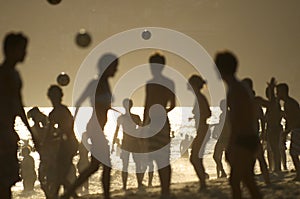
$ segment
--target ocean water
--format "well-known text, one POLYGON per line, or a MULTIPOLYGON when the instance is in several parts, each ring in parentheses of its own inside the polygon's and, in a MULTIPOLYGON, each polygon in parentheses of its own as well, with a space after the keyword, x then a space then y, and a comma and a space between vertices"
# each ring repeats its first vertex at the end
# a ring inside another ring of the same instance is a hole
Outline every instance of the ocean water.
MULTIPOLYGON (((174 138, 172 138, 171 149, 172 183, 186 182, 191 181, 196 181, 197 179, 195 172, 187 157, 181 157, 179 147, 182 140, 184 139, 185 135, 195 136, 194 120, 190 120, 189 118, 193 117, 192 111, 191 107, 177 107, 169 113, 169 117, 172 131, 174 132, 174 138)), ((212 157, 214 147, 216 140, 210 137, 206 146, 204 156, 204 166, 211 179, 216 178, 216 166, 212 157)), ((23 187, 22 182, 18 182, 12 189, 14 198, 18 199, 25 198, 29 199, 34 198, 44 198, 44 195, 41 189, 38 181, 36 181, 34 191, 32 192, 23 192, 23 187)), ((75 127, 75 131, 78 136, 84 131, 91 114, 91 108, 81 108, 79 112, 75 127)), ((108 116, 108 121, 104 131, 108 140, 111 141, 116 127, 116 120, 120 113, 113 111, 109 111, 108 116)), ((101 167, 89 180, 90 184, 89 194, 102 193, 101 179, 101 167)), ((122 188, 121 172, 117 168, 112 170, 111 190, 118 190, 122 188)), ((29 133, 19 118, 17 118, 16 127, 17 132, 22 140, 28 140, 32 144, 29 133)), ((212 107, 212 116, 208 121, 210 124, 217 124, 220 113, 219 107, 212 107)), ((133 188, 137 187, 136 178, 134 173, 129 173, 128 181, 127 184, 128 188, 133 188)), ((31 152, 31 155, 34 156, 36 172, 39 164, 39 156, 37 152, 31 152)), ((133 107, 132 112, 139 115, 142 119, 143 108, 137 107, 133 107)), ((121 164, 121 160, 115 152, 111 157, 112 161, 116 164, 121 164)), ((159 185, 159 180, 157 172, 154 173, 153 185, 159 185)), ((44 113, 48 115, 52 108, 47 107, 39 109, 44 113)), ((134 165, 132 159, 131 159, 129 171, 134 171, 134 165)), ((148 178, 147 174, 145 174, 144 183, 146 186, 148 178)), ((228 165, 224 162, 224 167, 228 172, 228 165)), ((74 159, 75 165, 78 160, 78 155, 74 159)), ((123 108, 115 108, 121 112, 123 112, 123 108)), ((210 128, 210 132, 213 132, 213 125, 210 128)), ((75 112, 73 108, 70 108, 71 112, 75 112)), ((24 110, 29 111, 29 107, 24 110)))

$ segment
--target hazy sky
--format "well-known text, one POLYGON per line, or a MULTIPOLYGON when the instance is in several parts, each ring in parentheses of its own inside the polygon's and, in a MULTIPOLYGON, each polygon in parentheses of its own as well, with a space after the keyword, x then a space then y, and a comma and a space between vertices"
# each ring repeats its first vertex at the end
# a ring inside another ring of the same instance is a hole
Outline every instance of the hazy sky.
MULTIPOLYGON (((6 1, 0 0, 0 38, 3 39, 6 33, 12 31, 21 31, 30 38, 27 57, 24 63, 18 66, 22 76, 24 85, 23 90, 24 103, 28 106, 50 106, 49 101, 46 96, 49 85, 55 83, 57 75, 63 71, 68 73, 72 80, 69 86, 64 88, 65 96, 63 101, 67 104, 72 104, 72 91, 75 76, 83 60, 96 45, 114 34, 133 28, 142 27, 161 27, 173 29, 184 33, 199 42, 207 51, 213 57, 218 50, 227 49, 232 51, 238 56, 240 65, 238 73, 239 77, 251 77, 254 81, 254 86, 256 93, 263 96, 267 81, 273 76, 277 78, 279 82, 289 83, 291 95, 300 101, 300 61, 298 56, 300 43, 300 1, 296 0, 278 1, 280 0, 254 0, 250 1, 240 0, 113 0, 106 1, 102 0, 62 0, 61 4, 55 6, 48 4, 46 0, 12 0, 6 1), (77 47, 74 41, 75 35, 83 27, 92 34, 92 43, 88 48, 84 49, 77 47)), ((112 82, 113 84, 135 64, 147 63, 149 51, 138 56, 130 55, 121 57, 119 71, 112 82)), ((172 66, 186 77, 194 72, 193 68, 189 67, 170 55, 167 59, 172 66)), ((136 94, 135 103, 142 106, 143 92, 136 94)), ((1 53, 0 60, 4 58, 1 53)))

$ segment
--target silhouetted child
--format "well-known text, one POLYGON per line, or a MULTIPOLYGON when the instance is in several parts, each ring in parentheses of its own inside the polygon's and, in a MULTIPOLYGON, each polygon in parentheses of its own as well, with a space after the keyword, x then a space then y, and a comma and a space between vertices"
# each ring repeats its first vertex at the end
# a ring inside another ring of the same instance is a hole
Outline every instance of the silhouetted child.
POLYGON ((21 176, 23 180, 23 183, 24 191, 32 191, 34 187, 34 184, 37 178, 36 172, 35 169, 35 165, 34 160, 32 156, 30 156, 30 151, 29 147, 24 147, 22 150, 22 156, 24 157, 21 163, 21 176))
POLYGON ((200 187, 199 191, 206 189, 206 176, 205 169, 203 163, 203 158, 205 145, 208 139, 209 134, 208 133, 209 127, 207 123, 207 119, 211 116, 211 113, 208 102, 205 96, 201 92, 203 87, 206 83, 199 75, 194 75, 189 78, 189 83, 188 88, 192 90, 196 96, 196 100, 195 105, 193 110, 195 121, 197 134, 192 144, 192 148, 191 152, 190 161, 192 164, 200 181, 200 187))
POLYGON ((117 122, 117 127, 114 135, 114 139, 113 143, 117 143, 116 142, 118 136, 119 128, 121 125, 123 130, 123 135, 121 147, 122 151, 121 152, 121 157, 123 165, 122 173, 123 189, 124 190, 126 190, 127 186, 128 170, 129 158, 131 152, 133 158, 136 165, 136 175, 139 189, 143 187, 142 182, 143 178, 142 167, 142 163, 136 154, 140 150, 139 146, 140 138, 137 138, 129 134, 137 130, 137 129, 142 123, 140 118, 138 115, 131 113, 131 109, 133 105, 133 103, 131 99, 125 99, 123 101, 123 105, 125 109, 125 113, 118 117, 117 122))
POLYGON ((180 146, 180 152, 182 157, 189 157, 189 151, 188 151, 190 144, 189 136, 187 135, 185 135, 185 138, 181 141, 180 146))

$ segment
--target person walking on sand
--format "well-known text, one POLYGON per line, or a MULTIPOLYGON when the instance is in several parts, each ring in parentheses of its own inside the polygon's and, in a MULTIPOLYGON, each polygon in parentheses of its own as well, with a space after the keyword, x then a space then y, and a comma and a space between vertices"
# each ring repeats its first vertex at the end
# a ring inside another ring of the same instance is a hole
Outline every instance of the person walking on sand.
MULTIPOLYGON (((104 134, 104 128, 107 121, 107 113, 111 108, 112 96, 111 89, 109 83, 109 78, 114 76, 117 71, 119 62, 117 56, 110 53, 105 53, 100 59, 98 65, 99 69, 99 73, 102 74, 100 79, 96 79, 91 81, 78 100, 75 107, 79 107, 85 99, 89 98, 91 103, 93 106, 93 110, 92 115, 87 125, 86 131, 91 141, 91 162, 89 166, 82 172, 71 186, 61 197, 65 199, 71 197, 79 186, 86 182, 87 179, 99 169, 100 165, 103 165, 102 180, 103 193, 105 199, 110 199, 110 175, 111 171, 110 152, 108 142, 104 134)), ((78 108, 75 109, 75 118, 78 112, 78 108)))
POLYGON ((209 124, 207 124, 207 120, 211 115, 211 113, 208 102, 205 96, 201 92, 203 87, 206 83, 203 78, 197 75, 192 75, 189 80, 188 88, 192 90, 196 96, 196 100, 195 105, 193 111, 196 125, 196 129, 197 133, 192 143, 192 148, 191 152, 190 161, 192 164, 200 181, 200 187, 199 191, 205 190, 207 185, 205 181, 206 177, 205 169, 203 163, 203 153, 205 145, 205 141, 208 135, 209 124))
POLYGON ((218 131, 221 133, 220 134, 217 138, 216 136, 217 142, 214 149, 214 151, 213 158, 216 163, 217 177, 218 178, 226 178, 227 176, 223 166, 222 161, 223 152, 225 152, 227 147, 230 135, 230 129, 229 112, 227 104, 225 99, 222 99, 220 103, 220 108, 222 112, 220 115, 220 117, 219 121, 224 121, 224 123, 223 128, 222 128, 220 123, 215 126, 214 132, 218 131))
MULTIPOLYGON (((28 40, 22 33, 8 33, 5 38, 3 43, 4 55, 4 60, 0 67, 0 143, 0 159, 2 163, 0 165, 0 199, 9 199, 12 197, 11 188, 16 182, 20 181, 19 170, 19 165, 17 155, 19 137, 15 130, 15 120, 18 115, 31 134, 32 134, 24 109, 21 91, 22 89, 22 81, 19 73, 15 66, 19 63, 22 63, 25 59, 28 40)), ((33 142, 36 143, 36 142, 33 138, 33 142)))
POLYGON ((285 129, 287 132, 291 132, 290 157, 291 156, 294 165, 296 170, 296 176, 293 181, 300 181, 300 162, 299 158, 300 154, 300 109, 299 104, 296 100, 289 96, 289 88, 287 84, 283 83, 282 84, 278 84, 276 87, 277 93, 278 98, 284 102, 284 117, 286 120, 286 125, 285 129))
POLYGON ((227 97, 230 110, 230 117, 231 133, 226 153, 226 158, 230 165, 231 169, 229 182, 231 186, 233 199, 241 199, 241 181, 247 187, 252 199, 261 199, 262 195, 260 192, 254 179, 254 166, 257 154, 259 143, 259 138, 256 131, 255 110, 254 105, 255 107, 253 96, 249 93, 247 88, 237 79, 236 74, 238 63, 238 61, 234 54, 228 51, 216 53, 215 62, 222 78, 228 86, 228 90, 227 97))

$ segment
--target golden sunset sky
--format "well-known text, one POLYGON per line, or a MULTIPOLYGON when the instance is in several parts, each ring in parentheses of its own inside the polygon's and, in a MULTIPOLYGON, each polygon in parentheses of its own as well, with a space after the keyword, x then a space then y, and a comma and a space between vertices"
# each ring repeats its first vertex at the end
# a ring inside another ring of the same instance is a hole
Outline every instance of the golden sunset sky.
MULTIPOLYGON (((299 57, 300 37, 300 1, 296 0, 283 1, 279 0, 254 0, 250 1, 240 0, 111 0, 63 0, 59 5, 51 5, 45 0, 0 0, 0 37, 2 41, 6 33, 13 31, 22 32, 29 37, 30 41, 25 62, 17 66, 21 73, 23 81, 23 97, 25 106, 49 106, 50 103, 46 96, 47 90, 50 84, 56 84, 56 77, 61 71, 69 74, 71 78, 70 84, 63 88, 65 93, 64 103, 71 105, 74 79, 83 60, 98 44, 113 35, 133 28, 148 27, 160 27, 172 29, 183 33, 197 41, 213 57, 218 50, 228 49, 234 52, 239 59, 239 69, 238 74, 239 78, 250 77, 254 80, 254 88, 257 94, 263 96, 267 81, 273 76, 280 82, 286 82, 290 87, 290 94, 300 101, 300 61, 299 57), (92 35, 92 44, 86 48, 79 48, 74 42, 76 33, 83 27, 92 35)), ((135 66, 141 64, 146 64, 152 50, 146 50, 142 52, 130 53, 120 58, 119 71, 111 82, 113 87, 123 74, 135 66)), ((174 55, 166 53, 168 64, 187 78, 196 71, 188 63, 174 55)), ((134 96, 135 105, 143 105, 143 87, 134 96)), ((120 105, 121 99, 117 99, 114 105, 120 105)), ((186 86, 177 86, 178 92, 186 86)), ((0 60, 2 60, 4 55, 0 54, 0 60)))

